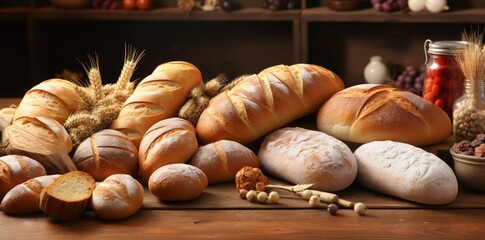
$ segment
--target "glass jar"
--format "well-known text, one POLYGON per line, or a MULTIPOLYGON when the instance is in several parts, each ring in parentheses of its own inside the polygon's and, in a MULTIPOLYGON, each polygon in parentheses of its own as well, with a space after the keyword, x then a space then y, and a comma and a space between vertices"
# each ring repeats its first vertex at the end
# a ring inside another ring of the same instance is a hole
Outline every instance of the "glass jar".
POLYGON ((424 46, 426 58, 426 78, 423 89, 423 98, 424 98, 444 110, 452 120, 453 103, 463 94, 464 75, 456 62, 453 55, 462 51, 466 48, 467 43, 463 41, 441 41, 433 42, 430 40, 426 40, 424 46))
POLYGON ((485 81, 477 81, 465 80, 464 87, 464 94, 455 101, 453 108, 453 132, 456 138, 456 141, 467 140, 471 140, 475 139, 477 134, 485 132, 485 81))

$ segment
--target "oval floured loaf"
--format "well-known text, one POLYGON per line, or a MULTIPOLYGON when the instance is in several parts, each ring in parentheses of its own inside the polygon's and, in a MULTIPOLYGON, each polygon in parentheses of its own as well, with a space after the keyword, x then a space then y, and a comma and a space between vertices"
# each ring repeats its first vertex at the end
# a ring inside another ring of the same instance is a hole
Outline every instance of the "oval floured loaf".
POLYGON ((266 137, 260 149, 258 154, 263 172, 275 177, 297 184, 313 183, 312 189, 327 191, 339 191, 349 186, 355 179, 357 172, 357 164, 354 156, 348 146, 339 140, 319 131, 314 131, 301 128, 294 128, 288 127, 275 131, 266 137))
POLYGON ((411 145, 392 141, 375 141, 360 146, 354 153, 358 163, 358 174, 357 179, 360 184, 370 189, 403 199, 415 202, 434 205, 451 203, 456 197, 458 192, 458 185, 456 177, 451 168, 443 161, 433 154, 411 145))

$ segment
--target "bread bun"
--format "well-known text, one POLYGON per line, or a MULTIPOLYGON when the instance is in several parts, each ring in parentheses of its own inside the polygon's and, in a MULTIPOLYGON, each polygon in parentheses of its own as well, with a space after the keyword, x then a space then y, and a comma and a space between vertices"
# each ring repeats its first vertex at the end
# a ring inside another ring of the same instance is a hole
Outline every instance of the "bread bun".
POLYGON ((40 209, 48 216, 58 220, 67 221, 74 220, 80 217, 85 210, 90 200, 96 184, 95 180, 87 173, 80 171, 74 171, 61 175, 43 189, 40 195, 40 209))
POLYGON ((226 140, 222 140, 200 147, 195 154, 187 164, 192 165, 200 169, 204 172, 208 179, 209 184, 234 180, 237 172, 243 167, 248 166, 258 168, 260 164, 258 158, 253 151, 241 144, 234 141, 226 140))
POLYGON ((451 122, 448 116, 443 110, 422 98, 410 92, 403 91, 396 88, 384 85, 362 84, 342 90, 329 99, 321 108, 317 117, 317 125, 318 129, 341 140, 358 143, 365 143, 378 140, 390 140, 407 143, 417 146, 428 145, 440 142, 449 137, 452 131, 451 122))
POLYGON ((276 131, 267 136, 262 144, 258 154, 261 162, 261 169, 267 174, 290 182, 296 184, 304 184, 313 183, 312 189, 332 192, 342 190, 349 186, 355 179, 357 172, 357 165, 355 157, 347 145, 340 141, 322 132, 309 130, 301 128, 294 128, 288 127, 276 131))
POLYGON ((208 106, 202 113, 197 124, 197 134, 201 142, 205 144, 221 140, 232 140, 244 144, 249 143, 287 124, 296 119, 314 112, 328 99, 335 93, 344 88, 343 81, 334 73, 320 66, 309 64, 296 64, 290 66, 278 65, 265 69, 257 75, 251 75, 243 79, 231 89, 223 92, 211 99, 208 106))
POLYGON ((148 186, 150 192, 162 201, 188 201, 196 198, 204 191, 208 184, 207 178, 203 171, 191 165, 180 163, 178 164, 172 164, 161 167, 154 172, 149 179, 148 186))
POLYGON ((144 183, 147 183, 152 173, 162 166, 175 163, 186 163, 197 150, 198 146, 194 126, 186 120, 179 118, 169 118, 158 122, 148 129, 140 144, 139 151, 139 166, 141 178, 144 183))
POLYGON ((142 185, 135 179, 132 176, 124 174, 114 174, 107 178, 94 189, 92 197, 92 207, 97 217, 104 219, 121 219, 126 218, 136 213, 141 207, 143 203, 144 190, 142 185))
POLYGON ((437 205, 450 203, 457 197, 458 191, 458 185, 456 177, 451 168, 442 160, 433 154, 408 144, 391 141, 376 141, 361 145, 354 153, 358 163, 358 172, 357 181, 364 187, 396 197, 420 203, 437 205))
POLYGON ((125 101, 117 119, 112 122, 111 128, 122 132, 138 147, 145 132, 154 124, 161 120, 177 116, 179 110, 185 102, 191 89, 202 82, 202 75, 199 69, 191 63, 180 61, 174 61, 161 64, 148 76, 139 83, 130 97, 125 101))
POLYGON ((40 194, 44 187, 48 185, 53 182, 56 178, 60 176, 58 173, 54 175, 49 175, 37 177, 26 181, 22 183, 17 185, 8 192, 3 199, 1 203, 2 210, 10 214, 25 214, 39 212, 40 210, 39 206, 40 202, 40 194))
POLYGON ((114 174, 128 174, 134 177, 136 177, 138 173, 138 151, 134 144, 122 133, 118 131, 110 129, 104 129, 94 134, 90 137, 82 142, 77 149, 72 159, 77 169, 88 173, 97 181, 101 181, 114 174))
POLYGON ((0 199, 4 197, 7 192, 8 192, 17 185, 26 181, 33 178, 46 175, 46 172, 44 168, 40 163, 33 159, 25 156, 15 155, 8 155, 0 157, 0 199))

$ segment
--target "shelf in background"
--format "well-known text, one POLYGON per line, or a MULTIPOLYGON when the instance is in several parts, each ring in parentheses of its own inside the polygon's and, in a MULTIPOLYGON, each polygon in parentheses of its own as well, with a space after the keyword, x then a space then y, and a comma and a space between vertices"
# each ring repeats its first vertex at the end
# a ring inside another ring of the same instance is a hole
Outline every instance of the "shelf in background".
POLYGON ((35 9, 29 12, 34 18, 39 19, 51 20, 62 19, 106 20, 155 20, 200 21, 287 21, 298 20, 300 17, 300 10, 270 11, 259 8, 244 8, 240 10, 229 12, 218 11, 208 12, 197 10, 187 14, 180 9, 175 7, 157 8, 147 11, 127 11, 122 9, 118 10, 99 10, 95 9, 77 10, 59 10, 52 7, 44 7, 35 9))
POLYGON ((396 12, 388 13, 379 12, 372 8, 353 11, 340 12, 331 10, 326 7, 316 7, 314 8, 303 9, 301 16, 302 20, 310 21, 331 22, 386 22, 409 23, 485 23, 485 8, 476 8, 447 11, 439 13, 421 12, 400 11, 396 12))
POLYGON ((28 13, 29 8, 25 7, 0 7, 0 20, 21 20, 25 19, 26 15, 27 11, 28 13))

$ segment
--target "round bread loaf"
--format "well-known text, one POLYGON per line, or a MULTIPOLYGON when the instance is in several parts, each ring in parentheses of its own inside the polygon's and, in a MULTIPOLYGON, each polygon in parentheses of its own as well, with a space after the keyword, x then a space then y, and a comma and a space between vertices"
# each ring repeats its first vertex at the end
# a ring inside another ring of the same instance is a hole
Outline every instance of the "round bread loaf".
POLYGON ((391 141, 375 141, 363 145, 356 149, 354 153, 356 157, 358 165, 358 173, 357 180, 361 185, 373 190, 411 201, 428 204, 444 204, 452 202, 457 196, 458 192, 458 185, 456 177, 451 168, 443 161, 433 154, 408 144, 391 141))
POLYGON ((221 140, 216 142, 200 147, 188 163, 200 169, 204 172, 208 179, 209 184, 234 180, 237 172, 243 167, 248 166, 259 168, 259 160, 255 153, 248 148, 238 142, 227 140, 221 140))
POLYGON ((187 164, 180 163, 176 164, 171 164, 161 167, 154 172, 149 179, 148 187, 150 192, 162 201, 185 201, 197 198, 205 189, 208 184, 208 180, 203 171, 198 168, 187 164))
POLYGON ((272 133, 265 138, 259 151, 258 156, 261 162, 262 170, 269 175, 288 181, 295 184, 302 184, 313 183, 312 189, 326 191, 339 191, 349 186, 355 179, 357 172, 357 164, 354 156, 349 147, 342 142, 322 132, 309 130, 301 128, 296 128, 287 127, 278 130, 272 133))
POLYGON ((317 126, 319 130, 344 141, 359 143, 365 143, 378 140, 390 140, 407 143, 417 146, 433 144, 442 141, 450 136, 452 131, 451 122, 448 116, 443 110, 424 99, 410 92, 403 91, 399 89, 385 85, 363 84, 344 89, 333 96, 320 108, 317 118, 317 126))
POLYGON ((61 176, 58 173, 53 175, 49 175, 37 177, 26 181, 22 183, 17 185, 8 192, 3 199, 1 203, 2 209, 6 212, 10 214, 23 214, 39 212, 41 211, 39 206, 40 202, 40 194, 44 187, 45 187, 54 181, 57 177, 61 176))
POLYGON ((105 219, 122 219, 133 215, 140 209, 143 203, 143 196, 144 190, 142 185, 135 179, 131 176, 126 174, 115 174, 110 176, 98 185, 96 187, 93 192, 92 199, 92 207, 97 217, 105 219))
POLYGON ((25 156, 17 155, 8 155, 0 157, 0 199, 2 199, 5 195, 8 192, 17 185, 33 178, 46 175, 46 170, 40 163, 33 159, 25 156))
POLYGON ((118 131, 110 129, 104 129, 94 134, 82 142, 77 149, 72 159, 77 169, 88 173, 97 181, 101 181, 114 174, 128 174, 134 177, 136 177, 138 173, 138 151, 134 144, 130 141, 126 135, 118 131))
POLYGON ((139 165, 141 178, 143 182, 147 183, 152 173, 162 166, 175 163, 184 163, 188 161, 193 154, 197 151, 198 143, 196 138, 194 126, 186 120, 179 118, 169 118, 158 122, 148 129, 140 144, 139 153, 139 165))

